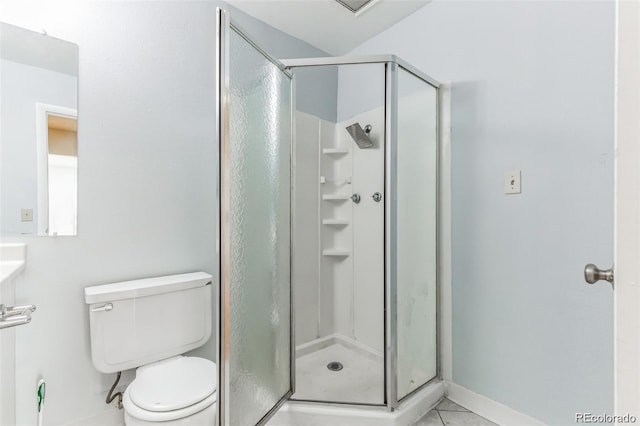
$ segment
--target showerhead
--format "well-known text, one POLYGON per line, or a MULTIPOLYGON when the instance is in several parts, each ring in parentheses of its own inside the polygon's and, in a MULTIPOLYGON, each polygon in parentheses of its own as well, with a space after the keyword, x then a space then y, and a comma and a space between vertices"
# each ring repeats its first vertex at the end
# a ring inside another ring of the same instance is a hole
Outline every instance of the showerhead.
POLYGON ((364 130, 358 122, 357 122, 345 128, 359 148, 369 148, 373 146, 373 142, 370 140, 369 134, 372 128, 371 125, 366 125, 364 130))

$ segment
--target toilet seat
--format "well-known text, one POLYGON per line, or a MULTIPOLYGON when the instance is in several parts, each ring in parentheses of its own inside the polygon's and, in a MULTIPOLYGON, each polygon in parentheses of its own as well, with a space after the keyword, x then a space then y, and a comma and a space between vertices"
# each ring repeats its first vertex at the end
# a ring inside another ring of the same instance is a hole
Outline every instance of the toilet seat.
POLYGON ((175 420, 192 415, 208 407, 217 400, 217 373, 215 363, 205 359, 196 357, 177 357, 140 368, 134 381, 127 387, 123 399, 124 408, 129 415, 144 420, 156 422, 175 420))

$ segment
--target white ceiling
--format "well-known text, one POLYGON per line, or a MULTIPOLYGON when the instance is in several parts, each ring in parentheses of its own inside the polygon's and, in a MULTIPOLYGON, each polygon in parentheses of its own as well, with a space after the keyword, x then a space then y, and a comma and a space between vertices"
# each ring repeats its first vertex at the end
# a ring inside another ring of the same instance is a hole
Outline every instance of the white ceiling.
POLYGON ((375 35, 383 31, 428 3, 431 0, 374 0, 355 14, 334 0, 226 0, 230 4, 252 16, 284 32, 302 40, 333 55, 341 55, 345 54, 375 35))

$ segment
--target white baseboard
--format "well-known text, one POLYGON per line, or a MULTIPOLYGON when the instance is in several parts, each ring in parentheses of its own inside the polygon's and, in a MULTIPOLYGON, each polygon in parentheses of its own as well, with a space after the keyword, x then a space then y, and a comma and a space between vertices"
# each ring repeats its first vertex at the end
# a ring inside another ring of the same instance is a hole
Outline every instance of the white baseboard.
POLYGON ((539 420, 522 413, 482 395, 476 393, 452 382, 447 381, 445 384, 446 394, 448 399, 501 426, 544 426, 545 424, 539 420))
POLYGON ((110 405, 108 409, 96 414, 67 424, 66 426, 85 426, 89 425, 98 426, 124 426, 124 410, 115 408, 116 407, 110 405))

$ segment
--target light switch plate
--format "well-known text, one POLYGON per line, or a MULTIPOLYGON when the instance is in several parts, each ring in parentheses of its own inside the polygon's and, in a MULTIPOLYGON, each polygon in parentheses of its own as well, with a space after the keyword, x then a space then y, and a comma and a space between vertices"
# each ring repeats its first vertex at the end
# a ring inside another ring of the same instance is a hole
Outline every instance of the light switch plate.
POLYGON ((23 208, 21 210, 21 221, 24 222, 32 222, 33 220, 33 209, 29 209, 23 208))
POLYGON ((514 171, 510 171, 505 173, 505 179, 504 184, 505 190, 505 194, 521 194, 521 170, 516 170, 514 171))

